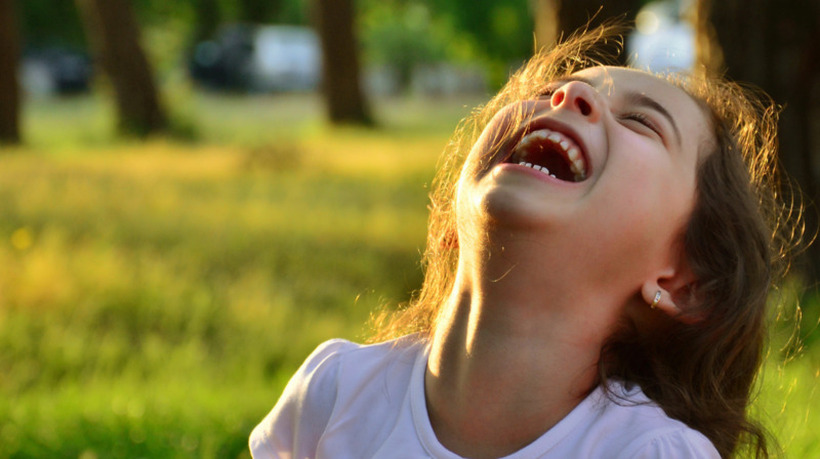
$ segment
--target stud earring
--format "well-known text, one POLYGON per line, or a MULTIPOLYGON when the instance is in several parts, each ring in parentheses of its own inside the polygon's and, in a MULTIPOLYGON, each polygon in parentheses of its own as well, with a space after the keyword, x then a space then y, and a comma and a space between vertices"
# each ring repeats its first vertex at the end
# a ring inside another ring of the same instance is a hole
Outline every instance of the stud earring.
POLYGON ((661 298, 661 290, 658 290, 655 294, 652 303, 650 304, 650 308, 652 309, 656 309, 657 305, 658 305, 661 298))

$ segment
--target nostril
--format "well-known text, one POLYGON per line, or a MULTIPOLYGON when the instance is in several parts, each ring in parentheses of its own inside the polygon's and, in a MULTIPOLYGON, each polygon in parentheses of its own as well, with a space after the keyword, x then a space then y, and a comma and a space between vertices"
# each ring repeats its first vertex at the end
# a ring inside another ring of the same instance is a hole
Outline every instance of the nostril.
POLYGON ((579 99, 576 99, 576 104, 579 110, 583 116, 589 116, 592 111, 590 104, 581 98, 577 98, 579 99))
POLYGON ((561 104, 564 99, 564 95, 563 91, 558 91, 553 94, 551 102, 552 106, 556 107, 561 104))

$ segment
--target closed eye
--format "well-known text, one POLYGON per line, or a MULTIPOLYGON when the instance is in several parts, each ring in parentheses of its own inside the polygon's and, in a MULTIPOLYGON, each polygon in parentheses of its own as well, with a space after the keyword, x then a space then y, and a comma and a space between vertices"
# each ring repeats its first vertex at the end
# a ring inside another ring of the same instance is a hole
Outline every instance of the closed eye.
POLYGON ((621 116, 621 119, 624 120, 638 123, 644 127, 649 129, 653 132, 660 137, 662 137, 662 133, 661 130, 653 120, 648 116, 642 113, 636 112, 628 113, 621 116))

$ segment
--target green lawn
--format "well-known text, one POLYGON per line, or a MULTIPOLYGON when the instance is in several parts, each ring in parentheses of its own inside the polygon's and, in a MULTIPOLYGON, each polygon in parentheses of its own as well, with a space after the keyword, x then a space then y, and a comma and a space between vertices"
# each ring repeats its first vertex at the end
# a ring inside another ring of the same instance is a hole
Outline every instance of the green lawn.
MULTIPOLYGON (((478 100, 386 100, 375 105, 381 129, 329 129, 321 122, 321 106, 315 96, 226 97, 188 92, 174 98, 177 123, 195 129, 196 140, 153 139, 143 143, 111 139, 108 107, 97 97, 28 103, 24 122, 28 144, 0 155, 0 356, 0 458, 59 457, 105 458, 110 457, 245 457, 248 433, 274 403, 287 378, 316 344, 331 337, 361 338, 368 333, 362 326, 375 308, 404 301, 422 280, 418 261, 425 237, 426 195, 436 159, 456 123, 478 100)), ((790 457, 820 457, 820 445, 814 434, 820 401, 814 391, 820 360, 820 344, 786 364, 779 351, 772 354, 760 403, 790 457)))

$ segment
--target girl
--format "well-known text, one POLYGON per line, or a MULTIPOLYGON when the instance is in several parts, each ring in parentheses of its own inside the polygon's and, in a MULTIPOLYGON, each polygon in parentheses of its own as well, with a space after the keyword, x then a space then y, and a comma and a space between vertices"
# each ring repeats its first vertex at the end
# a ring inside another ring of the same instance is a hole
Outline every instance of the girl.
POLYGON ((766 457, 768 449, 763 429, 745 416, 755 376, 761 364, 769 284, 781 274, 776 267, 792 240, 780 236, 789 206, 776 200, 774 170, 774 115, 732 84, 692 78, 675 80, 625 68, 599 66, 592 56, 594 45, 605 41, 609 30, 603 27, 574 38, 532 59, 488 105, 461 124, 447 150, 433 192, 424 285, 417 299, 401 313, 381 319, 375 345, 364 346, 336 339, 323 344, 303 364, 270 414, 254 429, 250 442, 254 457, 413 458, 503 457, 516 458, 683 458, 726 457, 744 451, 766 457))

